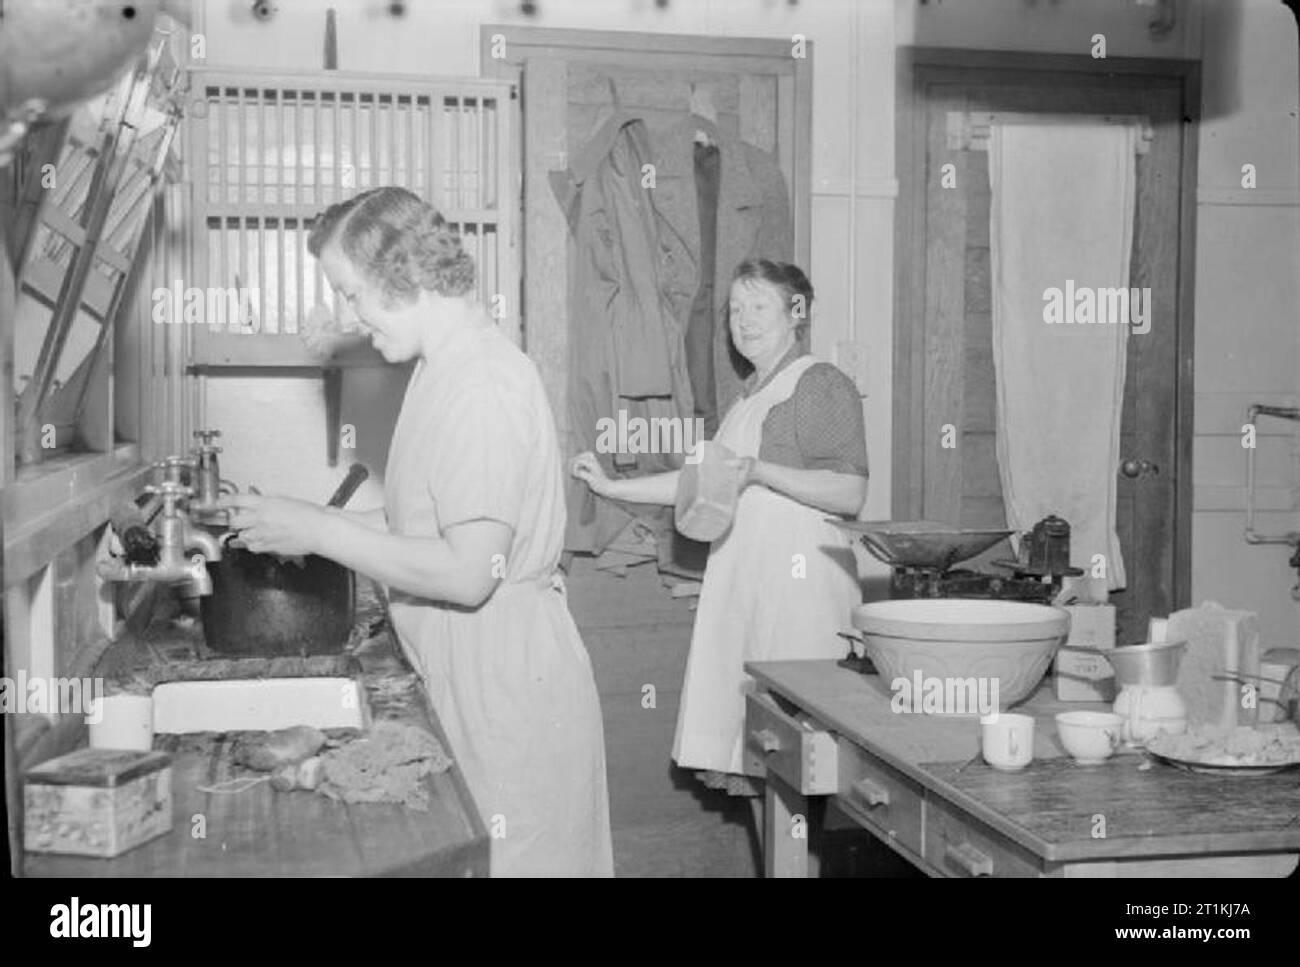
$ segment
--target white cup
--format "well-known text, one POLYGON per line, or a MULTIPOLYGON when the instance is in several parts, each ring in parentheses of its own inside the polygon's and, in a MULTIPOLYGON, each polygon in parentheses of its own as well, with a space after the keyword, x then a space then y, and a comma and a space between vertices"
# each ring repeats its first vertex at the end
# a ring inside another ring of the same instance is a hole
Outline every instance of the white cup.
POLYGON ((89 725, 90 748, 141 751, 151 751, 153 743, 153 704, 151 696, 123 695, 104 696, 93 700, 99 707, 92 707, 89 725))
POLYGON ((1033 741, 1034 719, 1029 715, 998 712, 981 718, 982 755, 986 762, 994 768, 1005 771, 1015 771, 1023 768, 1033 760, 1033 741))
POLYGON ((1112 755, 1122 741, 1124 721, 1123 717, 1113 713, 1089 711, 1069 711, 1055 715, 1058 736, 1067 752, 1081 765, 1099 764, 1112 755))

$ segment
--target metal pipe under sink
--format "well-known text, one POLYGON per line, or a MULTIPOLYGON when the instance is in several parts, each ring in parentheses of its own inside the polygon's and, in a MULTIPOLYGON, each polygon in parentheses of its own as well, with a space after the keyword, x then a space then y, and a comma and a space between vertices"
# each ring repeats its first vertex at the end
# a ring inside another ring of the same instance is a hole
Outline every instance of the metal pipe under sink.
MULTIPOLYGON (((1283 534, 1260 534, 1255 528, 1255 506, 1256 456, 1257 446, 1247 447, 1246 516, 1244 536, 1247 543, 1252 545, 1269 544, 1286 544, 1293 548, 1294 552, 1288 563, 1297 570, 1297 582, 1290 593, 1293 599, 1300 600, 1300 531, 1294 531, 1283 534)), ((1263 415, 1300 422, 1300 407, 1287 407, 1255 403, 1248 408, 1248 425, 1254 427, 1259 416, 1263 415)))

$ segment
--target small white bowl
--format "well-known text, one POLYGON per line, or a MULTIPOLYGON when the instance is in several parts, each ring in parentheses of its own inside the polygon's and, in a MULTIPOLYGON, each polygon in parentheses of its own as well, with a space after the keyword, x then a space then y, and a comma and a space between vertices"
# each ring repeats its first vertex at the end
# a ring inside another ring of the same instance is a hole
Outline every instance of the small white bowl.
POLYGON ((1081 765, 1093 765, 1102 763, 1114 753, 1122 740, 1123 718, 1115 713, 1090 711, 1069 711, 1055 715, 1058 736, 1067 752, 1081 765))

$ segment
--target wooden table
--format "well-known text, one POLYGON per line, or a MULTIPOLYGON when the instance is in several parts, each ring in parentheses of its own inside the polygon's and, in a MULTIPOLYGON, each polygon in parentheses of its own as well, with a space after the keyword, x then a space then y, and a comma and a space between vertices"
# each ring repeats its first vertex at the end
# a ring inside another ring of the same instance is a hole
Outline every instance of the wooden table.
POLYGON ((1184 772, 1135 753, 1119 754, 1100 766, 1080 767, 1067 756, 1056 737, 1054 713, 1068 709, 1107 709, 1100 703, 1058 703, 1046 683, 1017 711, 1035 716, 1034 761, 1020 773, 1003 773, 988 767, 980 756, 977 717, 891 713, 889 692, 879 677, 841 668, 833 660, 747 663, 758 689, 748 697, 745 752, 747 771, 766 776, 765 859, 768 876, 807 876, 807 796, 831 796, 838 808, 917 867, 933 876, 1286 876, 1295 869, 1300 851, 1300 770, 1255 779, 1229 778, 1184 772))
MULTIPOLYGON (((109 877, 422 876, 488 876, 489 843, 486 831, 458 766, 426 779, 431 808, 425 812, 394 804, 345 804, 308 790, 277 794, 265 781, 239 794, 203 793, 199 789, 248 772, 231 761, 232 736, 207 733, 197 736, 161 736, 155 747, 172 752, 174 826, 170 833, 111 860, 29 853, 24 858, 23 875, 38 877, 109 877)), ((414 723, 433 732, 451 752, 423 688, 402 657, 391 633, 385 629, 359 646, 349 659, 365 689, 372 717, 414 723)), ((129 655, 148 652, 125 643, 106 664, 127 678, 138 669, 129 655)), ((310 666, 332 664, 330 659, 280 659, 267 663, 271 675, 283 674, 285 665, 300 664, 299 674, 326 673, 310 666)), ((170 660, 162 677, 174 676, 178 664, 170 660)), ((166 644, 175 647, 184 643, 171 639, 166 644)))

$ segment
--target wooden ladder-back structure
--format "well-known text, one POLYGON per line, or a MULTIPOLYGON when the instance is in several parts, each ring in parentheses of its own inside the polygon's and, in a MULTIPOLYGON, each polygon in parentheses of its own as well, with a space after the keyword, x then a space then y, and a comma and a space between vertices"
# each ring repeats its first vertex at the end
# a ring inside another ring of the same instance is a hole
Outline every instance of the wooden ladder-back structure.
MULTIPOLYGON (((180 113, 176 98, 183 75, 181 66, 172 57, 165 37, 160 37, 132 72, 104 99, 99 123, 68 123, 57 162, 28 172, 19 211, 17 294, 30 296, 52 313, 37 355, 19 398, 16 431, 20 463, 35 464, 50 450, 79 446, 100 452, 113 448, 111 372, 103 392, 109 409, 93 418, 93 428, 85 425, 93 371, 107 362, 105 352, 131 278, 144 225, 171 149, 180 113), (75 329, 88 325, 94 326, 93 336, 82 335, 79 362, 69 343, 75 329)), ((88 111, 76 116, 76 121, 87 120, 88 111)))

